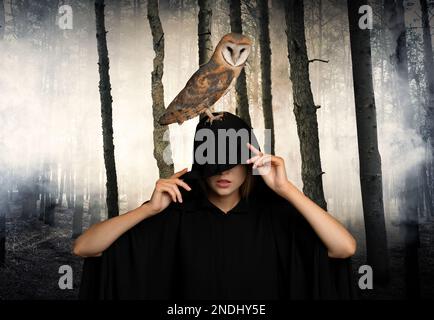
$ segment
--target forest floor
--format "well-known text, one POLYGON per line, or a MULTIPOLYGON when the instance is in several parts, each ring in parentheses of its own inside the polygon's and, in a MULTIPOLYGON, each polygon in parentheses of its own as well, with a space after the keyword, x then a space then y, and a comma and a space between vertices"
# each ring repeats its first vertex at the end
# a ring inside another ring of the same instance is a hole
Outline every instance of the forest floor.
MULTIPOLYGON (((57 207, 55 212, 56 222, 55 227, 50 227, 34 217, 25 220, 20 217, 21 207, 17 204, 11 204, 11 212, 6 220, 7 257, 4 267, 0 268, 0 300, 33 299, 76 299, 80 282, 82 260, 71 253, 72 243, 72 210, 64 207, 57 207), (60 289, 58 283, 60 277, 59 268, 63 265, 70 265, 73 271, 73 289, 60 289)), ((397 226, 388 225, 391 281, 387 287, 374 286, 374 290, 359 290, 361 299, 405 299, 404 267, 403 250, 397 226)), ((421 294, 422 298, 434 299, 434 221, 426 221, 420 226, 421 244, 419 255, 421 294)), ((356 281, 360 276, 357 272, 359 267, 365 263, 364 232, 362 225, 357 225, 350 228, 358 241, 358 252, 353 258, 353 267, 356 281)), ((85 209, 83 227, 88 227, 89 215, 85 209)))
MULTIPOLYGON (((359 297, 362 299, 379 300, 385 299, 389 300, 402 299, 407 299, 406 293, 404 259, 404 248, 400 229, 396 223, 388 223, 387 227, 389 254, 390 278, 390 282, 385 286, 374 284, 373 290, 359 290, 359 297)), ((420 281, 420 298, 425 299, 434 299, 434 221, 430 220, 425 220, 420 222, 419 233, 420 231, 420 246, 418 250, 419 275, 420 281)), ((356 254, 352 259, 353 272, 356 280, 356 285, 358 280, 362 275, 357 273, 359 267, 366 264, 366 253, 364 228, 361 224, 350 229, 351 233, 356 237, 358 245, 356 254)), ((372 271, 375 279, 375 270, 372 271)))
MULTIPOLYGON (((20 217, 21 207, 11 204, 11 213, 6 220, 6 261, 4 266, 0 271, 0 300, 33 299, 77 299, 82 265, 82 259, 73 255, 71 251, 73 242, 72 237, 72 222, 73 210, 57 206, 55 214, 55 227, 50 227, 36 217, 32 217, 25 220, 20 217), (73 289, 60 289, 58 283, 61 276, 58 269, 63 265, 70 265, 73 271, 73 289)), ((88 218, 85 213, 84 217, 85 223, 88 218)))

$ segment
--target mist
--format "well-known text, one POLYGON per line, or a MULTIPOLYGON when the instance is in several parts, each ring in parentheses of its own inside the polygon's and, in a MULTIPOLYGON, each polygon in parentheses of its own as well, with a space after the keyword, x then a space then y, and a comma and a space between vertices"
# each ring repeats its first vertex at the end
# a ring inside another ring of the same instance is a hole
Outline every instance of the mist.
MULTIPOLYGON (((19 38, 6 36, 2 44, 0 87, 2 154, 5 172, 12 170, 24 181, 46 161, 53 164, 52 171, 68 165, 84 169, 75 173, 85 175, 87 179, 104 179, 100 107, 99 100, 95 31, 92 12, 74 11, 75 24, 73 30, 63 30, 46 20, 38 21, 42 28, 19 38), (47 36, 47 32, 53 39, 49 45, 35 46, 35 37, 47 36)), ((327 60, 329 63, 311 62, 311 81, 316 105, 320 105, 318 116, 324 185, 329 211, 338 217, 358 222, 362 217, 358 171, 358 156, 348 28, 344 6, 329 5, 323 12, 324 20, 330 20, 322 29, 324 45, 320 57, 315 44, 318 39, 317 24, 308 17, 315 14, 315 7, 306 7, 307 43, 310 57, 327 60)), ((106 9, 106 20, 113 102, 113 121, 116 164, 121 200, 136 191, 138 198, 132 206, 137 205, 150 197, 158 172, 152 152, 152 104, 150 90, 153 53, 151 36, 145 8, 137 14, 123 8, 117 26, 113 14, 116 9, 113 2, 108 2, 106 9)), ((396 217, 399 205, 398 196, 405 172, 410 171, 428 156, 421 137, 417 132, 405 128, 404 112, 393 110, 391 89, 382 87, 377 59, 388 52, 373 51, 378 130, 385 191, 385 203, 388 220, 396 217)), ((289 178, 301 189, 301 161, 292 101, 283 13, 280 8, 271 7, 271 19, 273 103, 276 135, 276 153, 285 159, 289 178)), ((197 34, 197 11, 173 9, 170 5, 160 13, 166 41, 164 75, 163 79, 166 107, 198 68, 197 34)), ((198 119, 192 119, 181 125, 169 125, 172 153, 176 171, 191 166, 194 131, 198 119)), ((264 126, 260 99, 250 99, 250 112, 254 129, 260 133, 264 126)), ((235 111, 235 98, 233 91, 215 105, 215 110, 235 111)), ((251 56, 246 68, 249 92, 253 92, 258 84, 252 83, 252 66, 259 64, 260 55, 251 56)), ((220 23, 212 34, 214 46, 230 28, 220 23)), ((224 17, 225 4, 221 1, 215 5, 219 9, 213 18, 214 26, 224 17)), ((255 39, 256 28, 246 28, 246 34, 255 39)), ((407 108, 422 109, 414 103, 407 108)), ((395 87, 394 92, 402 90, 395 87)))

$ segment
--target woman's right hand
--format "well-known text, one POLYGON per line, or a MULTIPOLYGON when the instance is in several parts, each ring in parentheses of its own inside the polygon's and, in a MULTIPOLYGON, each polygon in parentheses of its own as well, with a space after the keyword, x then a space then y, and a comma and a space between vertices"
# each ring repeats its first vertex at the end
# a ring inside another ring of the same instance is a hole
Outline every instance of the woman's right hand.
POLYGON ((192 190, 189 185, 179 178, 188 171, 188 168, 184 168, 184 169, 176 173, 167 179, 160 179, 156 181, 156 184, 150 200, 149 205, 153 213, 156 214, 162 211, 169 206, 170 202, 178 202, 182 203, 182 197, 180 192, 179 187, 182 187, 188 191, 192 190))

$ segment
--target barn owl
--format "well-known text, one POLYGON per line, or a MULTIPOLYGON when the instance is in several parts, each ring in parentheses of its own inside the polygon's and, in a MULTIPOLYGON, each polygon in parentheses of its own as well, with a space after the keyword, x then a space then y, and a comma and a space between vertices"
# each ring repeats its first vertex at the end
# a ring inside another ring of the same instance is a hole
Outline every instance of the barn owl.
POLYGON ((240 73, 243 68, 250 53, 251 47, 251 40, 242 34, 230 33, 222 37, 208 63, 204 64, 194 73, 185 86, 168 106, 164 114, 159 118, 159 125, 166 125, 177 122, 180 125, 185 121, 205 112, 208 117, 207 121, 212 124, 213 120, 217 120, 223 118, 223 113, 217 115, 213 115, 210 108, 233 87, 240 73))

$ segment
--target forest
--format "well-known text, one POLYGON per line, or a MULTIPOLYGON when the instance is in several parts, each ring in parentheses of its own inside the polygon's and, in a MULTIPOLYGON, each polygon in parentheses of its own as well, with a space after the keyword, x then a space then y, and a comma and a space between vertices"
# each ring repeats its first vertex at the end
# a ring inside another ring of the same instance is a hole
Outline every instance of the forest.
POLYGON ((158 177, 167 177, 185 167, 191 167, 194 131, 199 117, 177 124, 162 127, 157 120, 198 67, 208 61, 221 37, 230 32, 242 33, 252 39, 252 49, 246 65, 234 88, 213 107, 217 111, 228 111, 238 115, 253 127, 262 144, 265 129, 271 130, 271 152, 284 158, 289 179, 312 200, 343 222, 357 239, 358 247, 352 262, 356 285, 364 265, 372 267, 374 278, 373 288, 358 289, 361 299, 433 299, 434 295, 434 65, 432 42, 434 1, 425 0, 140 0, 0 0, 0 300, 25 299, 76 299, 80 280, 82 260, 71 253, 72 242, 92 224, 132 210, 148 199, 158 177), (59 289, 59 268, 65 265, 73 267, 73 289, 59 289), (162 155, 167 147, 170 151, 169 160, 162 155))

